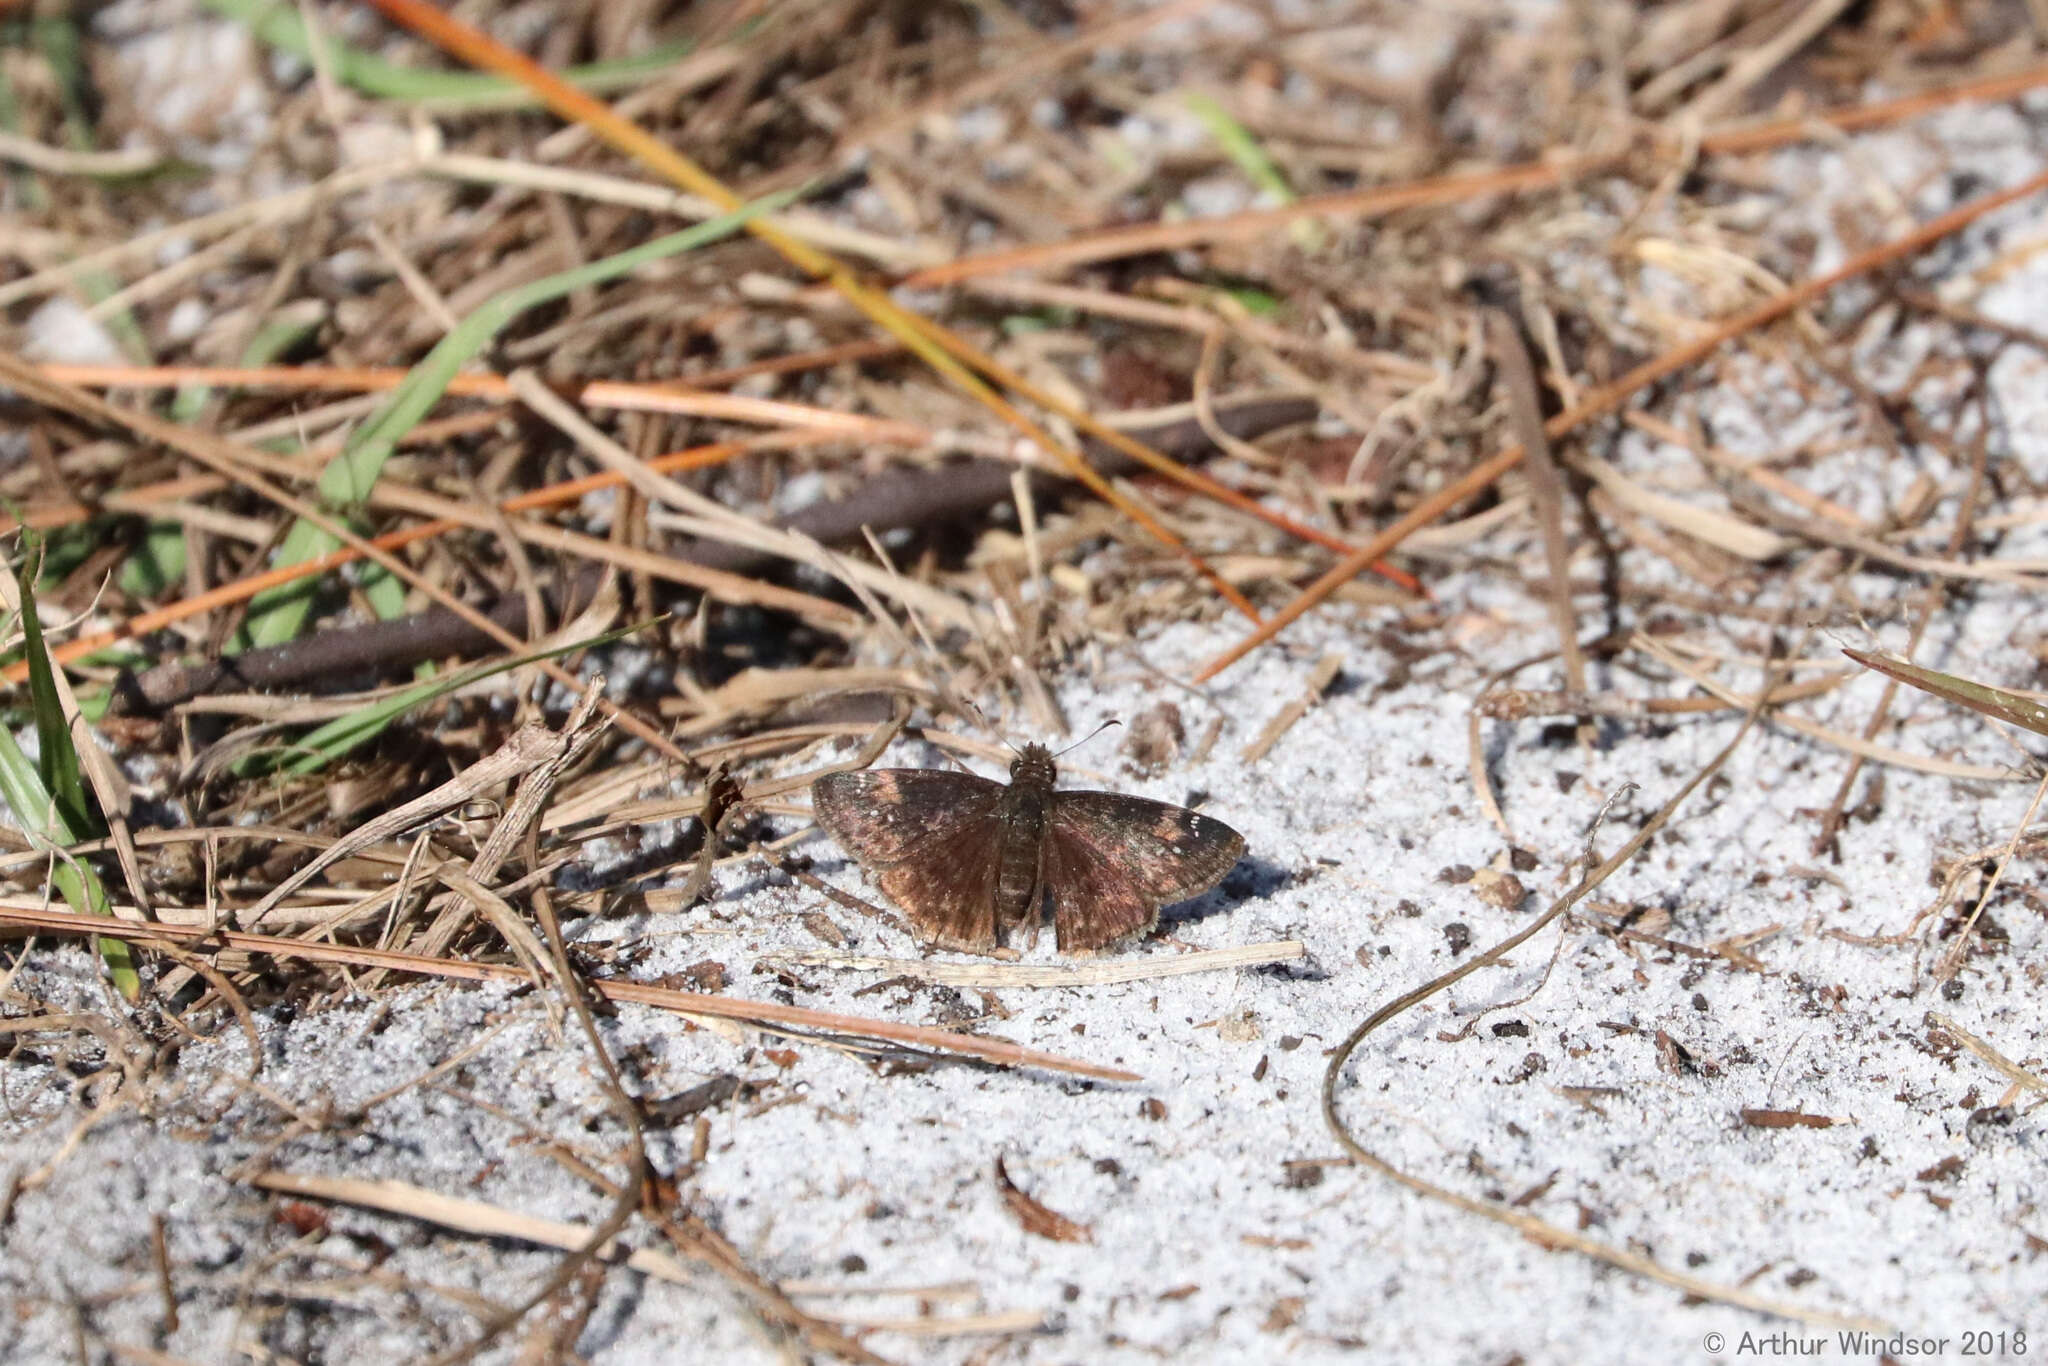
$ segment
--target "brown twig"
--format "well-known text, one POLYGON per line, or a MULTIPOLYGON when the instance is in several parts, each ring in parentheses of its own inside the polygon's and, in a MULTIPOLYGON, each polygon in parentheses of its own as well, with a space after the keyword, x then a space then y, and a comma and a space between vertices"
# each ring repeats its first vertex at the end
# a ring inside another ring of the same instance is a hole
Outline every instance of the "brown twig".
MULTIPOLYGON (((403 669, 426 660, 475 652, 493 645, 492 638, 449 610, 437 607, 387 622, 313 633, 291 642, 197 664, 169 663, 141 673, 123 692, 131 706, 158 710, 219 690, 286 688, 316 679, 354 676, 368 670, 403 669)), ((934 526, 981 511, 1009 497, 1013 464, 971 459, 946 467, 942 473, 904 467, 879 474, 838 499, 814 505, 772 524, 828 544, 856 539, 864 526, 880 530, 934 526)), ((1305 399, 1253 399, 1223 408, 1217 416, 1233 435, 1246 440, 1314 416, 1315 404, 1305 399)), ((694 538, 668 548, 669 556, 728 573, 754 572, 774 562, 766 551, 694 538)), ((1214 449, 1191 414, 1137 429, 1147 444, 1192 461, 1214 449)), ((522 636, 532 631, 523 597, 515 592, 480 607, 503 631, 522 636)), ((544 594, 560 617, 571 616, 587 603, 601 572, 589 565, 559 594, 544 594)), ((1101 444, 1089 442, 1090 459, 1103 474, 1125 473, 1136 467, 1134 460, 1101 444)), ((1056 475, 1032 473, 1033 496, 1049 501, 1067 487, 1056 475)))

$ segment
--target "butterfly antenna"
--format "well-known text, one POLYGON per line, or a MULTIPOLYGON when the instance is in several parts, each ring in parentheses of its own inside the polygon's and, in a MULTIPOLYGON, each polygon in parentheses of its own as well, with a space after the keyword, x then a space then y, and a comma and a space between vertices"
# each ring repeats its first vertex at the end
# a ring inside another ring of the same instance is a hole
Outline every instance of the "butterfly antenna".
POLYGON ((1058 758, 1088 742, 1105 730, 1111 727, 1121 726, 1121 718, 1110 718, 1099 725, 1093 730, 1079 740, 1057 752, 1053 757, 1058 758))

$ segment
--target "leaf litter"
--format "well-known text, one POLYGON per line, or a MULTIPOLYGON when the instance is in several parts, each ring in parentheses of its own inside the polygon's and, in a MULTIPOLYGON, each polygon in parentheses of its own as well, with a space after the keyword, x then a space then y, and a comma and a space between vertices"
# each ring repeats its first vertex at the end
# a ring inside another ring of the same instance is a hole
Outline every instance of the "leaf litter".
POLYGON ((38 28, 0 16, 6 172, 0 362, 33 438, 0 432, 0 496, 52 541, 34 590, 74 698, 21 688, 10 723, 49 742, 85 720, 133 796, 93 781, 112 839, 66 837, 142 975, 130 1007, 88 949, 106 923, 52 905, 49 852, 25 834, 5 862, 6 1244, 10 1360, 94 1351, 661 1360, 681 1342, 728 1359, 1054 1360, 1131 1350, 1212 1359, 1386 1352, 1625 1361, 1794 1322, 2038 1332, 2041 942, 2030 750, 1840 666, 1841 647, 2023 727, 2038 708, 2044 491, 2038 265, 2024 242, 2039 39, 1988 10, 1941 23, 1906 5, 1812 6, 1782 30, 1691 1, 1568 17, 1512 4, 1419 24, 1184 4, 1128 12, 935 6, 908 28, 870 25, 867 7, 559 7, 535 48, 691 159, 687 204, 575 127, 504 111, 519 91, 338 5, 261 12, 223 1, 167 21, 125 5, 38 28), (1000 745, 1153 713, 1156 733, 1127 758, 1100 740, 1068 765, 1242 828, 1251 858, 1123 958, 931 961, 791 798, 844 765, 1004 762, 1000 745), (331 544, 301 629, 244 634, 295 517, 331 544), (731 196, 773 209, 775 234, 626 257, 731 196), (325 726, 366 738, 292 774, 193 760, 325 726), (1574 909, 1591 818, 1633 834, 1691 779, 1694 796, 1574 909), (1348 1061, 1326 1130, 1309 1098, 1361 1017, 1435 979, 1348 1061), (441 400, 392 422, 391 366, 431 362, 441 400), (1526 961, 1486 948, 1543 923, 1563 937, 1526 961), (1094 503, 1059 476, 1084 447, 1104 471, 1094 503), (373 444, 344 498, 318 481, 373 444), (815 267, 841 252, 900 289, 815 267), (1149 445, 1200 476, 1140 474, 1149 445), (471 660, 563 653, 486 676, 471 660))

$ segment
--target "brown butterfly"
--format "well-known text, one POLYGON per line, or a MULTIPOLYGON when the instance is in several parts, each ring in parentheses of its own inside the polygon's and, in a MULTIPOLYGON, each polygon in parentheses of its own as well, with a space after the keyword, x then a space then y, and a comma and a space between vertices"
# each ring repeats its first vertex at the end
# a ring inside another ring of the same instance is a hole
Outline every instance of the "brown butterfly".
POLYGON ((1061 951, 1095 951, 1156 924, 1159 907, 1192 897, 1218 883, 1245 850, 1242 835, 1222 822, 1188 809, 1135 796, 1099 791, 1057 791, 1055 758, 1043 745, 1029 744, 1012 764, 1010 784, 949 770, 891 769, 827 774, 812 784, 816 821, 875 878, 885 893, 907 912, 920 935, 940 945, 983 953, 996 947, 1000 930, 1035 921, 1042 901, 1049 894, 1057 943, 1061 951))

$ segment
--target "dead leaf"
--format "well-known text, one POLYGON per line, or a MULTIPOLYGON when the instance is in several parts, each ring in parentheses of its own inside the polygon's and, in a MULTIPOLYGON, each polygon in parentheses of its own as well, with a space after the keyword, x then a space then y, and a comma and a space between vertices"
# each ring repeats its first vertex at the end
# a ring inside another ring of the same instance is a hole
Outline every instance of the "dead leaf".
POLYGON ((1827 1128, 1838 1122, 1832 1117, 1789 1110, 1745 1107, 1740 1112, 1743 1122, 1750 1127, 1769 1128, 1790 1128, 1794 1127, 1827 1128))
POLYGON ((1055 1241, 1093 1243, 1092 1227, 1072 1220, 1051 1210, 1019 1189, 1008 1175, 1003 1159, 999 1154, 994 1163, 994 1179, 1004 1204, 1026 1232, 1055 1241))
POLYGON ((1521 880, 1513 875, 1486 868, 1475 869, 1469 885, 1480 899, 1503 910, 1516 910, 1527 898, 1527 890, 1521 880))
POLYGON ((801 918, 804 925, 818 939, 837 949, 844 950, 849 947, 850 941, 842 930, 824 913, 816 911, 804 912, 801 918))

